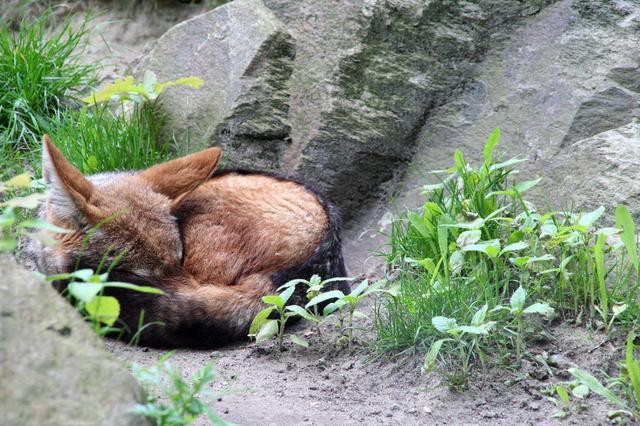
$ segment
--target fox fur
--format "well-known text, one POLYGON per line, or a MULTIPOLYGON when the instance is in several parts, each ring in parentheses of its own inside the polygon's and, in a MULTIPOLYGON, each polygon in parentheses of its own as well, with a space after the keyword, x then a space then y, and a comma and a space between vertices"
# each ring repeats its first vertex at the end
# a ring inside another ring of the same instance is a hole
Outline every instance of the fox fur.
MULTIPOLYGON (((129 336, 136 332, 142 312, 146 327, 140 334, 140 344, 165 347, 210 347, 246 337, 252 320, 264 306, 261 299, 289 280, 297 278, 309 279, 315 273, 325 278, 346 276, 340 241, 340 219, 337 209, 317 191, 302 183, 262 172, 234 170, 214 172, 221 154, 220 148, 212 148, 136 172, 104 173, 86 177, 68 161, 48 137, 43 137, 43 176, 48 189, 48 198, 39 211, 39 217, 73 232, 52 235, 58 243, 50 248, 31 240, 25 250, 26 263, 46 274, 71 273, 76 267, 97 269, 102 265, 116 264, 109 274, 109 280, 158 287, 165 295, 148 294, 119 289, 108 293, 117 297, 121 305, 120 324, 129 336)), ((337 282, 330 288, 349 293, 349 283, 337 282)))

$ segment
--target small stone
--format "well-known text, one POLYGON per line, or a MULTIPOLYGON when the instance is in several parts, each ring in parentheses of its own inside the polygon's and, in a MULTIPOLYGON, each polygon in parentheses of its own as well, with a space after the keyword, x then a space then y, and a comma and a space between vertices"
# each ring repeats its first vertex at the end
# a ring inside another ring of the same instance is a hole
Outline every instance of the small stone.
POLYGON ((386 414, 385 412, 385 417, 389 418, 392 417, 393 417, 393 413, 389 412, 387 412, 386 414))
POLYGON ((392 412, 393 411, 397 411, 400 410, 401 407, 397 404, 393 404, 391 407, 392 412))
POLYGON ((316 390, 319 388, 316 386, 310 386, 309 389, 312 390, 316 390))
POLYGON ((566 370, 573 367, 576 367, 576 364, 569 359, 569 358, 562 354, 554 354, 549 357, 548 362, 549 365, 560 369, 566 370))
POLYGON ((218 358, 222 355, 221 354, 219 351, 215 351, 213 352, 208 356, 211 358, 218 358))
POLYGON ((426 406, 423 407, 423 412, 427 414, 431 414, 432 413, 432 409, 430 407, 426 406))
POLYGON ((227 408, 225 408, 223 412, 223 414, 228 414, 229 413, 229 409, 227 408))

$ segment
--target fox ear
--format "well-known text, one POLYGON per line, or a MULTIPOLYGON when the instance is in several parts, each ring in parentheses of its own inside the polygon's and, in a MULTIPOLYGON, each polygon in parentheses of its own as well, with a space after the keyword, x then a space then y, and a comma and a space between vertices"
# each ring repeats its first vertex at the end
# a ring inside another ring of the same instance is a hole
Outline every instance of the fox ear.
POLYGON ((43 162, 42 167, 44 180, 49 190, 48 206, 60 220, 71 220, 76 222, 84 216, 90 222, 95 222, 99 220, 99 210, 95 204, 96 191, 93 185, 66 159, 58 148, 53 144, 48 135, 43 135, 43 162))
POLYGON ((144 179, 150 184, 154 191, 165 195, 172 200, 172 210, 175 210, 186 196, 211 177, 220 158, 222 151, 218 148, 211 148, 154 166, 142 172, 138 175, 144 179))

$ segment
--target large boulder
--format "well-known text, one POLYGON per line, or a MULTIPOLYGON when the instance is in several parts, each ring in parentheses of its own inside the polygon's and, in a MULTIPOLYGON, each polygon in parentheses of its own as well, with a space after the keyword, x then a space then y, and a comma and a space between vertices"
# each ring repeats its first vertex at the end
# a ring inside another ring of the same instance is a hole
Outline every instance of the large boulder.
POLYGON ((636 214, 640 212, 640 206, 630 194, 635 190, 634 177, 640 168, 626 167, 616 171, 616 163, 629 166, 634 162, 637 149, 629 128, 618 133, 610 150, 600 143, 579 141, 622 126, 640 114, 636 103, 640 95, 640 2, 604 2, 597 0, 562 0, 545 8, 510 31, 509 38, 496 43, 458 94, 454 94, 442 105, 435 108, 423 119, 411 163, 402 181, 393 188, 393 202, 371 210, 354 224, 355 233, 347 235, 346 255, 355 260, 371 247, 378 249, 385 239, 371 238, 375 233, 367 232, 366 239, 352 241, 366 229, 388 230, 390 215, 425 202, 417 189, 428 180, 435 181, 427 172, 452 166, 454 150, 461 149, 469 161, 477 166, 482 160, 482 148, 487 137, 495 127, 501 127, 503 138, 497 150, 508 158, 516 156, 529 159, 520 168, 519 180, 543 176, 541 187, 527 194, 542 209, 598 206, 602 204, 611 206, 620 200, 629 203, 636 214), (591 182, 598 183, 599 189, 593 191, 591 182), (599 158, 604 164, 596 165, 599 158))
POLYGON ((204 14, 183 22, 170 29, 152 46, 150 52, 139 61, 133 72, 141 76, 147 70, 153 71, 161 82, 194 75, 204 80, 204 85, 198 90, 179 86, 165 92, 161 97, 163 109, 167 116, 165 139, 170 140, 174 135, 192 151, 212 145, 223 146, 227 165, 267 169, 276 169, 280 167, 282 156, 289 143, 290 126, 288 120, 289 98, 288 87, 295 50, 292 39, 284 26, 260 0, 237 0, 204 14))
POLYGON ((147 424, 143 418, 129 414, 127 410, 141 398, 141 390, 137 383, 121 364, 105 351, 100 340, 75 311, 51 286, 38 280, 29 272, 18 265, 7 255, 0 255, 0 422, 4 426, 112 425, 117 426, 147 424))
POLYGON ((312 182, 328 193, 349 220, 411 157, 416 135, 426 115, 458 91, 474 73, 474 68, 495 41, 505 37, 513 23, 538 12, 552 0, 482 0, 474 2, 426 2, 422 0, 343 0, 236 0, 211 12, 176 26, 165 34, 142 61, 139 70, 151 69, 163 80, 190 75, 200 76, 208 83, 197 92, 184 89, 165 95, 164 106, 170 117, 169 131, 188 129, 192 140, 222 145, 230 160, 227 164, 271 169, 312 182), (291 63, 294 49, 289 33, 295 38, 295 60, 291 63))

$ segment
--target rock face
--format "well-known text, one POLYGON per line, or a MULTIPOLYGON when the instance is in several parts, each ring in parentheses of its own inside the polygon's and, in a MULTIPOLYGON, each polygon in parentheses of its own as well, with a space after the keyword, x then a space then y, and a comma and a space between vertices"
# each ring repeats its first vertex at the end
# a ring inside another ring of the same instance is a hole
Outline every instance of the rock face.
POLYGON ((0 255, 0 424, 8 426, 41 425, 135 425, 146 424, 143 418, 127 414, 127 409, 141 398, 141 391, 137 383, 127 371, 103 349, 100 340, 67 302, 60 297, 50 285, 40 282, 6 255, 0 255))
POLYGON ((638 113, 637 104, 640 82, 640 2, 602 2, 598 0, 562 0, 546 7, 511 30, 508 38, 495 44, 457 95, 451 97, 442 105, 429 112, 418 135, 413 157, 402 182, 394 188, 394 200, 366 213, 354 225, 353 235, 347 235, 346 252, 355 273, 361 268, 355 260, 367 257, 367 249, 380 247, 387 240, 374 238, 356 239, 365 229, 384 229, 393 213, 421 205, 425 199, 415 190, 429 179, 428 171, 445 168, 452 164, 454 149, 461 149, 469 161, 476 165, 481 161, 483 143, 495 127, 501 127, 503 138, 497 152, 504 152, 507 158, 519 156, 529 160, 520 167, 519 179, 543 177, 541 185, 528 194, 540 209, 583 207, 588 208, 625 201, 638 213, 640 208, 632 195, 640 168, 630 166, 635 160, 636 149, 630 128, 619 130, 611 149, 600 143, 579 141, 628 124, 638 113), (598 158, 604 163, 597 167, 598 158))
POLYGON ((175 134, 179 141, 188 137, 189 145, 187 149, 192 151, 216 144, 223 147, 227 163, 235 166, 268 169, 279 169, 284 151, 289 144, 290 125, 288 121, 289 97, 288 88, 295 48, 291 37, 282 23, 258 0, 239 0, 181 23, 171 29, 158 40, 148 55, 137 64, 135 73, 140 75, 147 70, 155 72, 160 82, 194 75, 201 78, 206 82, 198 91, 187 87, 176 87, 164 93, 161 98, 168 120, 165 130, 167 141, 175 134))
POLYGON ((563 200, 571 200, 576 208, 585 211, 604 205, 611 215, 618 204, 625 204, 638 218, 640 211, 640 126, 635 122, 616 129, 610 130, 580 141, 573 145, 571 150, 564 152, 553 160, 546 176, 548 182, 553 182, 553 190, 548 183, 549 194, 553 194, 554 204, 562 204, 563 200))
POLYGON ((511 24, 540 10, 549 1, 485 0, 474 2, 448 2, 416 0, 391 1, 277 0, 236 0, 211 12, 181 24, 165 33, 138 69, 152 69, 161 80, 194 74, 205 79, 208 87, 188 96, 182 90, 164 98, 174 131, 189 128, 192 139, 223 146, 231 160, 228 164, 277 170, 316 184, 340 206, 345 217, 350 218, 412 155, 415 136, 425 117, 434 107, 443 103, 467 81, 492 42, 504 36, 511 24), (293 45, 287 31, 296 39, 293 45), (265 9, 265 4, 279 19, 265 9))

